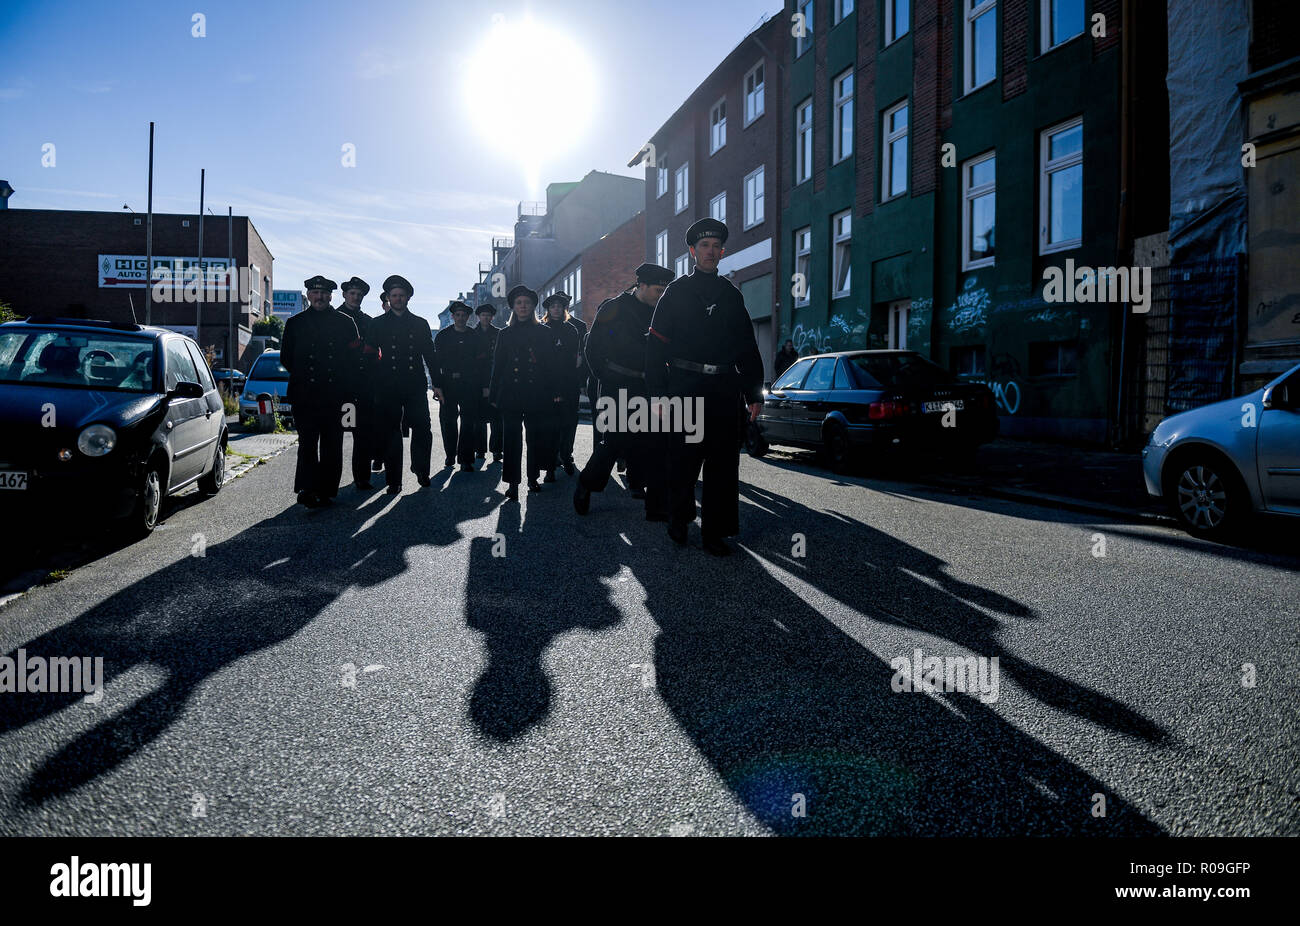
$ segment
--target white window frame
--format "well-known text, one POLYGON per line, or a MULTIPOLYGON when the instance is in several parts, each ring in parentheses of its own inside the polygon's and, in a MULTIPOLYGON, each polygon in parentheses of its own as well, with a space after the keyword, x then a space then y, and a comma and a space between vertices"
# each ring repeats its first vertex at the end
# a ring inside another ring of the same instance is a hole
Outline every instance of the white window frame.
POLYGON ((766 75, 765 62, 761 60, 745 74, 742 84, 742 93, 744 101, 743 127, 747 127, 765 114, 765 79, 766 75), (755 78, 756 73, 762 71, 762 80, 756 80, 753 89, 750 88, 751 79, 755 78), (751 115, 751 100, 755 104, 751 115))
POLYGON ((658 158, 658 163, 656 167, 657 174, 656 183, 656 199, 665 195, 668 191, 668 164, 667 155, 663 155, 658 158))
POLYGON ((710 157, 726 146, 726 100, 725 96, 716 102, 710 110, 710 119, 709 123, 710 133, 710 157), (720 118, 714 119, 721 111, 720 118))
POLYGON ((833 10, 833 25, 839 24, 843 19, 854 11, 854 0, 832 0, 833 10))
POLYGON ((575 305, 581 302, 581 289, 582 285, 581 278, 581 264, 574 270, 574 281, 573 302, 575 305))
POLYGON ((998 72, 997 49, 998 37, 996 0, 963 0, 964 21, 963 30, 964 49, 963 54, 963 83, 964 93, 971 93, 996 81, 998 72), (994 64, 992 76, 985 82, 978 84, 972 84, 973 76, 974 28, 976 20, 989 13, 994 16, 993 26, 994 34, 994 64))
POLYGON ((832 135, 832 164, 838 164, 853 154, 853 114, 855 83, 853 68, 849 68, 834 77, 832 81, 833 108, 832 135), (845 109, 847 111, 848 129, 848 149, 844 150, 843 126, 845 109), (842 90, 846 81, 850 90, 846 93, 842 90))
POLYGON ((689 251, 677 257, 674 262, 674 271, 677 277, 688 275, 690 272, 690 252, 689 251))
POLYGON ((742 185, 743 205, 743 229, 747 230, 763 223, 765 219, 765 165, 761 165, 744 177, 742 185), (752 197, 750 193, 751 180, 756 178, 760 180, 755 186, 755 193, 752 197), (754 217, 755 212, 759 213, 758 218, 754 217))
POLYGON ((675 172, 674 188, 675 202, 675 214, 679 214, 689 208, 689 161, 682 164, 675 172))
POLYGON ((1051 32, 1053 7, 1058 0, 1040 0, 1040 54, 1044 54, 1068 43, 1082 35, 1087 31, 1087 14, 1085 5, 1084 16, 1079 27, 1079 31, 1067 37, 1053 46, 1051 32))
POLYGON ((832 242, 831 293, 832 300, 850 295, 852 290, 851 271, 852 247, 852 219, 851 210, 845 210, 833 215, 831 221, 832 242), (842 290, 835 290, 835 285, 838 278, 840 245, 847 242, 846 254, 849 265, 846 278, 847 286, 842 290), (842 233, 840 229, 841 220, 845 218, 849 219, 849 229, 847 234, 842 233))
POLYGON ((813 150, 813 101, 811 97, 796 107, 795 158, 795 185, 810 180, 812 176, 813 150), (800 116, 806 110, 808 117, 806 121, 801 121, 800 116), (805 137, 807 141, 805 146, 805 137))
POLYGON ((907 350, 907 328, 911 302, 911 299, 892 302, 888 308, 888 341, 889 349, 907 350))
POLYGON ((991 150, 961 163, 963 193, 961 253, 963 270, 971 270, 994 265, 996 260, 996 253, 991 257, 969 260, 969 250, 967 246, 970 240, 971 228, 970 224, 972 204, 973 200, 989 193, 994 195, 994 227, 996 231, 996 159, 994 166, 994 181, 972 188, 969 183, 971 167, 988 160, 996 158, 996 150, 991 150))
POLYGON ((799 58, 813 47, 815 37, 814 26, 815 0, 805 0, 797 5, 797 11, 805 16, 805 37, 795 37, 795 59, 799 58))
POLYGON ((806 226, 794 231, 794 274, 803 273, 805 288, 805 294, 802 298, 794 296, 793 305, 802 307, 810 304, 812 288, 811 267, 811 226, 806 226))
POLYGON ((1075 127, 1082 129, 1083 117, 1079 116, 1043 130, 1040 134, 1039 153, 1039 221, 1040 225, 1039 242, 1039 254, 1043 255, 1077 248, 1082 246, 1082 215, 1085 202, 1082 189, 1082 177, 1080 183, 1080 236, 1049 245, 1050 175, 1058 171, 1083 164, 1083 140, 1078 151, 1049 162, 1050 138, 1054 135, 1075 127))
POLYGON ((727 195, 725 190, 711 199, 709 205, 709 216, 725 223, 726 223, 726 215, 727 195), (721 209, 717 208, 720 203, 721 209))
POLYGON ((906 195, 910 187, 910 108, 908 112, 908 126, 898 131, 890 132, 888 128, 892 116, 909 106, 909 99, 904 99, 883 113, 881 126, 882 148, 881 201, 885 202, 906 195), (907 161, 903 189, 898 191, 890 191, 889 186, 892 179, 892 144, 900 139, 906 142, 907 161))
POLYGON ((888 46, 910 32, 911 11, 910 6, 911 0, 884 0, 884 45, 888 46), (901 32, 897 31, 895 7, 900 4, 908 8, 908 20, 907 25, 901 32))
POLYGON ((668 264, 668 255, 667 230, 665 229, 657 234, 655 240, 655 263, 659 266, 667 268, 668 264))

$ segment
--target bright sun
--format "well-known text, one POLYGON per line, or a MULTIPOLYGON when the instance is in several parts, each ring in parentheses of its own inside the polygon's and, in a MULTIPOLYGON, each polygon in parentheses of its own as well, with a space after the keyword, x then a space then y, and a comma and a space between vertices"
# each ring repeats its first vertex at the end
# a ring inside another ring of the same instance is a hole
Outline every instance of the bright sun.
POLYGON ((591 67, 582 49, 564 33, 526 18, 510 21, 499 15, 494 18, 491 31, 466 64, 465 101, 476 130, 500 152, 508 150, 524 170, 533 195, 537 195, 541 165, 571 147, 587 127, 595 97, 595 82, 591 67))

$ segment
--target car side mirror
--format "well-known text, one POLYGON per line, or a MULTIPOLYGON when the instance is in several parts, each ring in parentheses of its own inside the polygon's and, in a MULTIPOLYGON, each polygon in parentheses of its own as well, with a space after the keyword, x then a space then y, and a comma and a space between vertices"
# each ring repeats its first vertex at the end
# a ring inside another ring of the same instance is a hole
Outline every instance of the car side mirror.
POLYGON ((192 399, 204 397, 205 392, 203 388, 199 383, 184 381, 179 381, 176 385, 168 394, 168 398, 192 399))

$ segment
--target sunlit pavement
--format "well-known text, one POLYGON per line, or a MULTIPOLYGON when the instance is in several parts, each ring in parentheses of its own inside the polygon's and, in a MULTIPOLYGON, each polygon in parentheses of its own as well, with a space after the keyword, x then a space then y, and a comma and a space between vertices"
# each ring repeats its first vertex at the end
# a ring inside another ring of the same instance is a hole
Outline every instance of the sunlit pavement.
MULTIPOLYGON (((1296 698, 1298 561, 1280 554, 1200 543, 1164 525, 1138 525, 894 481, 836 477, 801 456, 742 461, 742 534, 730 559, 711 558, 698 545, 678 550, 614 482, 581 519, 571 509, 572 477, 504 503, 496 465, 476 474, 442 472, 422 491, 409 473, 401 496, 343 488, 334 507, 316 512, 291 504, 295 446, 201 502, 180 502, 150 539, 114 552, 0 609, 0 654, 104 657, 105 690, 97 704, 77 694, 0 693, 0 832, 8 834, 1013 834, 1297 834, 1296 698), (985 692, 902 692, 893 659, 984 657, 985 692)), ((577 459, 588 457, 591 429, 582 426, 577 459)))

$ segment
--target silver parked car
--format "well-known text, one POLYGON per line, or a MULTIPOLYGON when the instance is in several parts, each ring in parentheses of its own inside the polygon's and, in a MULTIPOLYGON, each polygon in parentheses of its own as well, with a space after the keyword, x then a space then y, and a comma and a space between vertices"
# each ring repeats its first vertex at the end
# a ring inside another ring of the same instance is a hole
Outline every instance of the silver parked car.
POLYGON ((1300 517, 1300 364, 1253 393, 1167 417, 1153 431, 1142 454, 1147 493, 1165 499, 1177 519, 1190 533, 1210 537, 1224 536, 1243 524, 1252 511, 1300 517))

